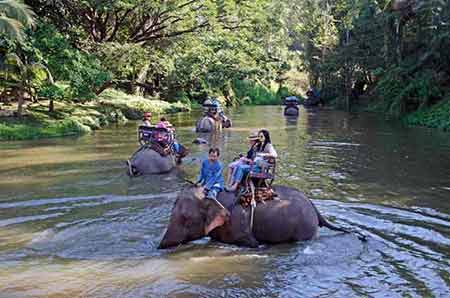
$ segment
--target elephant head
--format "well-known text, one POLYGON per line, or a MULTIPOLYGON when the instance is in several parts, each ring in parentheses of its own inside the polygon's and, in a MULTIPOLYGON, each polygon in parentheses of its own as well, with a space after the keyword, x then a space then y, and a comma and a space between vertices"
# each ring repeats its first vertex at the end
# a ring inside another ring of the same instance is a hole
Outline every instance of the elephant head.
POLYGON ((172 210, 170 221, 166 231, 160 243, 159 248, 163 249, 175 246, 208 236, 209 232, 222 225, 229 220, 230 213, 217 201, 206 199, 202 187, 190 187, 181 191, 172 210))

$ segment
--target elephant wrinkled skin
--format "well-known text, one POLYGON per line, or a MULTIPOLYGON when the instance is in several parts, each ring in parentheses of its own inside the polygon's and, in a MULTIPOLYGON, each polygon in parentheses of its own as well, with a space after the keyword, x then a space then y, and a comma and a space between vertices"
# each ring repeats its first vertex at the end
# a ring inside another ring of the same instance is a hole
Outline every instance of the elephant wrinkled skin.
POLYGON ((159 153, 149 148, 143 146, 136 151, 128 161, 128 170, 129 174, 134 176, 136 175, 155 174, 159 174, 168 172, 174 168, 176 164, 176 157, 172 154, 165 156, 160 155, 159 153))
POLYGON ((240 204, 236 204, 236 197, 234 193, 222 192, 218 195, 218 202, 204 198, 202 188, 192 187, 182 190, 179 195, 172 210, 170 221, 164 236, 160 243, 159 248, 168 248, 210 235, 214 239, 226 243, 255 247, 261 243, 280 243, 309 240, 316 236, 319 227, 325 226, 331 229, 345 232, 345 230, 333 226, 324 219, 310 200, 301 192, 296 189, 284 186, 277 186, 273 188, 278 195, 278 199, 271 200, 257 205, 255 209, 253 227, 251 229, 251 208, 243 208, 240 204))

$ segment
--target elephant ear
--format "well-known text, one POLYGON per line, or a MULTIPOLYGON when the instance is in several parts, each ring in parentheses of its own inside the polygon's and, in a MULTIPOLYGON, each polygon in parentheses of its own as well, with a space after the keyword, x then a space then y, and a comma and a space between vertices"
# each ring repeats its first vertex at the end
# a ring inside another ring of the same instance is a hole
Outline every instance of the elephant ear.
POLYGON ((230 215, 229 211, 225 209, 216 202, 212 200, 207 199, 205 200, 207 208, 205 227, 205 235, 208 235, 212 230, 225 224, 229 219, 230 215))

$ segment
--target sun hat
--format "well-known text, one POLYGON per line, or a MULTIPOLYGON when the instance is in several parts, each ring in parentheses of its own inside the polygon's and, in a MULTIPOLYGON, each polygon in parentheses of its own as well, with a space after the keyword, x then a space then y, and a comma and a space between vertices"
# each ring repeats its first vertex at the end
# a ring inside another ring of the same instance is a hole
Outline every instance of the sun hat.
POLYGON ((258 132, 256 131, 252 131, 247 138, 249 140, 257 140, 258 138, 258 132))

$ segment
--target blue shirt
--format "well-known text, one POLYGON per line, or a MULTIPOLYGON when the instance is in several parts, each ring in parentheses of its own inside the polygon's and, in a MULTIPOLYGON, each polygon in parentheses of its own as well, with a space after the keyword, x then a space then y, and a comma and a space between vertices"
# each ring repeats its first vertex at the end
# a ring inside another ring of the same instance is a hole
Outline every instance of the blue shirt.
POLYGON ((213 186, 216 187, 223 189, 224 180, 223 179, 222 172, 223 168, 222 164, 218 161, 215 161, 215 162, 211 164, 208 159, 207 159, 202 162, 200 173, 200 174, 198 178, 198 182, 202 184, 206 189, 211 189, 213 186))

